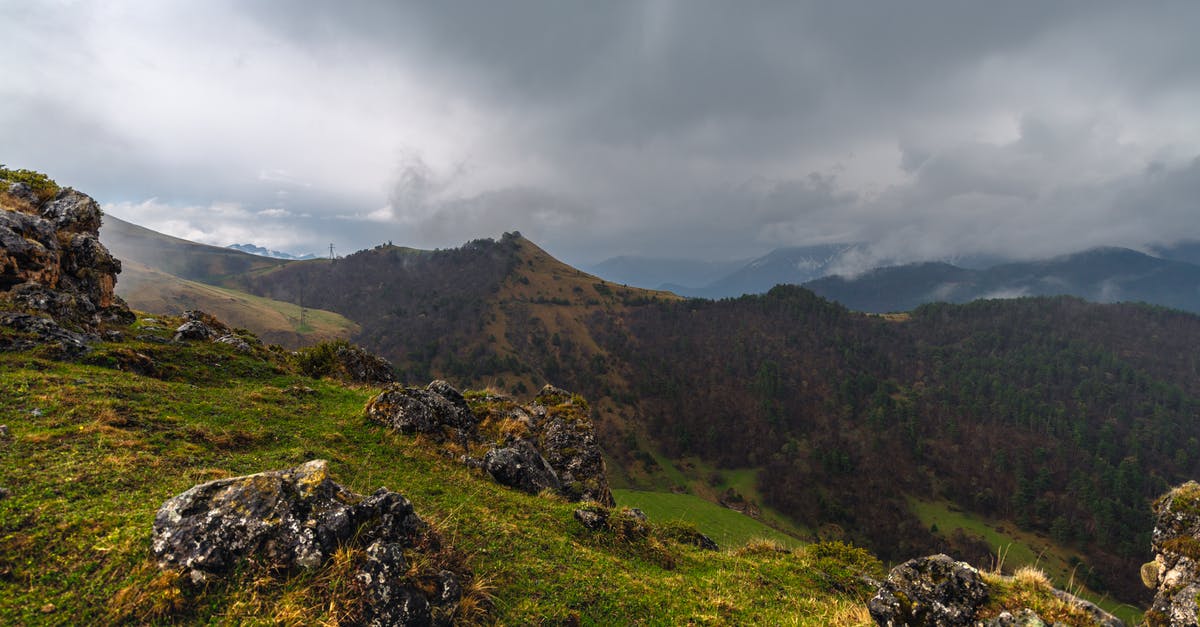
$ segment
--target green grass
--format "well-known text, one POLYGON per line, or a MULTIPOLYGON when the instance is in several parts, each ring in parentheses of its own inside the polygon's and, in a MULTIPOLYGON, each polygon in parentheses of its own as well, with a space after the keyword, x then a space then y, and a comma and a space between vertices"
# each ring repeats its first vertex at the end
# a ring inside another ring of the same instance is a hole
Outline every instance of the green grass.
MULTIPOLYGON (((1056 586, 1095 603, 1130 625, 1140 623, 1142 611, 1127 604, 1120 603, 1081 587, 1082 577, 1075 577, 1071 551, 1043 535, 1020 530, 1012 523, 991 520, 963 511, 944 501, 924 501, 910 498, 910 506, 922 523, 928 526, 936 525, 939 536, 947 537, 957 529, 984 540, 1002 561, 1003 571, 1010 572, 1022 566, 1035 566, 1044 572, 1056 586)), ((985 567, 994 565, 978 565, 985 567)))
POLYGON ((632 490, 613 490, 614 496, 619 505, 642 509, 653 521, 681 521, 691 523, 715 541, 723 548, 738 548, 754 540, 772 540, 788 547, 798 547, 804 545, 800 540, 769 527, 754 519, 696 496, 691 495, 632 490))
POLYGON ((330 607, 311 604, 313 588, 335 585, 308 572, 270 577, 248 571, 191 596, 175 609, 148 554, 152 520, 160 503, 197 483, 216 478, 290 467, 313 458, 328 458, 334 479, 363 494, 383 485, 407 495, 449 542, 466 555, 469 568, 495 599, 493 619, 505 624, 612 624, 640 620, 647 624, 867 624, 863 601, 872 592, 857 579, 862 570, 880 576, 879 565, 863 552, 806 548, 791 552, 753 550, 710 552, 655 536, 640 543, 585 529, 571 516, 576 505, 505 489, 478 472, 441 456, 427 442, 393 434, 365 420, 361 408, 375 390, 304 378, 270 355, 245 356, 223 345, 197 343, 184 347, 143 342, 100 345, 83 363, 54 362, 26 353, 0 354, 0 424, 7 424, 13 437, 0 444, 0 485, 13 491, 0 504, 0 624, 103 624, 112 622, 310 624, 330 620, 330 607), (155 378, 121 370, 143 361, 137 354, 153 360, 155 378), (310 386, 316 393, 295 393, 293 386, 310 386))

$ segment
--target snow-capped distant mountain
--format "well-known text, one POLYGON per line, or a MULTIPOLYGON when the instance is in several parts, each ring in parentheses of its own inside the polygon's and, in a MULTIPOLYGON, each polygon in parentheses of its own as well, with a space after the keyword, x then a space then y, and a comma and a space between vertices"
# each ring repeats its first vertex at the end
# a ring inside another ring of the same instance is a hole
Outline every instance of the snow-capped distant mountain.
POLYGON ((312 253, 298 256, 289 253, 273 250, 251 244, 233 244, 226 247, 228 248, 255 255, 279 259, 292 260, 304 260, 317 258, 312 253))

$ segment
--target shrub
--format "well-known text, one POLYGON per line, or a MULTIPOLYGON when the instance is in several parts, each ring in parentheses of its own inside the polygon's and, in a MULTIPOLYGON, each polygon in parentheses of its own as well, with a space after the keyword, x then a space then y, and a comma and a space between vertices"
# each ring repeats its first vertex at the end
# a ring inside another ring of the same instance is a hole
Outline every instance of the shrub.
POLYGON ((23 183, 29 186, 37 196, 40 202, 44 202, 55 196, 61 189, 59 185, 45 174, 36 171, 25 169, 9 169, 4 164, 0 164, 0 179, 12 183, 23 183))

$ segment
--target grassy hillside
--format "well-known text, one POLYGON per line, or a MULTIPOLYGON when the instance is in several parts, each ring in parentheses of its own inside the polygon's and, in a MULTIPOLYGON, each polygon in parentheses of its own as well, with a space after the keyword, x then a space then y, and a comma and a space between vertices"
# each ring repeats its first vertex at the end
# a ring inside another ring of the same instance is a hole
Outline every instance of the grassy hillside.
POLYGON ((795 548, 804 544, 797 539, 765 525, 750 517, 690 494, 683 494, 617 489, 612 492, 619 505, 643 509, 653 520, 686 522, 692 524, 723 547, 739 548, 757 540, 777 542, 783 546, 795 548))
MULTIPOLYGON (((635 618, 663 624, 866 624, 859 571, 880 572, 866 554, 832 545, 816 545, 793 552, 751 549, 713 553, 670 541, 668 530, 639 543, 585 531, 572 517, 573 505, 502 488, 480 474, 435 453, 418 439, 391 434, 363 419, 362 406, 373 391, 294 375, 288 363, 271 354, 243 355, 219 344, 165 345, 152 342, 103 343, 80 364, 48 361, 30 353, 0 353, 0 418, 12 435, 0 445, 0 481, 12 494, 0 503, 0 621, 6 624, 156 622, 274 624, 334 621, 341 582, 325 573, 270 574, 247 569, 201 591, 181 592, 148 561, 151 524, 156 508, 169 497, 205 480, 288 467, 313 458, 329 459, 334 477, 362 494, 383 484, 406 495, 466 558, 480 589, 493 599, 492 619, 505 624, 610 624, 635 618), (127 371, 134 365, 152 377, 127 371)), ((157 325, 140 324, 140 333, 166 335, 157 325)))
POLYGON ((457 249, 422 251, 386 246, 337 259, 278 265, 236 279, 256 295, 333 310, 363 326, 353 339, 393 359, 408 382, 420 383, 436 377, 527 394, 548 381, 591 398, 595 421, 618 487, 684 491, 715 501, 732 485, 709 475, 744 471, 738 492, 754 501, 772 526, 852 539, 895 561, 936 551, 946 543, 911 511, 908 499, 947 500, 966 511, 1051 536, 1085 563, 1080 576, 1091 586, 1137 604, 1146 599, 1136 569, 1146 558, 1150 522, 1145 503, 1166 488, 1200 472, 1200 426, 1192 419, 1200 407, 1199 317, 1150 306, 1089 304, 1070 297, 987 301, 961 306, 925 306, 906 316, 869 316, 850 311, 798 287, 779 287, 765 295, 720 301, 683 300, 669 294, 615 286, 562 264, 516 233, 497 240, 479 240, 457 249))
POLYGON ((151 268, 136 262, 124 261, 116 292, 134 308, 142 311, 180 316, 184 311, 198 309, 214 315, 232 326, 251 330, 265 342, 279 344, 287 348, 295 348, 328 340, 349 338, 360 329, 359 325, 338 314, 318 309, 307 309, 302 313, 298 305, 247 294, 243 292, 179 278, 151 268))

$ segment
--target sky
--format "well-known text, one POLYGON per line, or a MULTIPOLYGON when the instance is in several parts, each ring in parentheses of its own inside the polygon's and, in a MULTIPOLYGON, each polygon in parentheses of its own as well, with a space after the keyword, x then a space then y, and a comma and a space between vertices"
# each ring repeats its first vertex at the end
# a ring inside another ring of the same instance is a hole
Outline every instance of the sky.
POLYGON ((355 2, 237 0, 109 2, 0 0, 0 164, 35 169, 95 197, 110 214, 170 234, 212 244, 250 243, 295 253, 349 252, 387 242, 423 248, 446 247, 516 229, 565 261, 584 266, 615 255, 725 259, 752 257, 779 246, 864 242, 862 261, 913 261, 968 254, 1031 258, 1107 244, 1138 247, 1200 237, 1200 2, 911 2, 521 1, 355 2))

